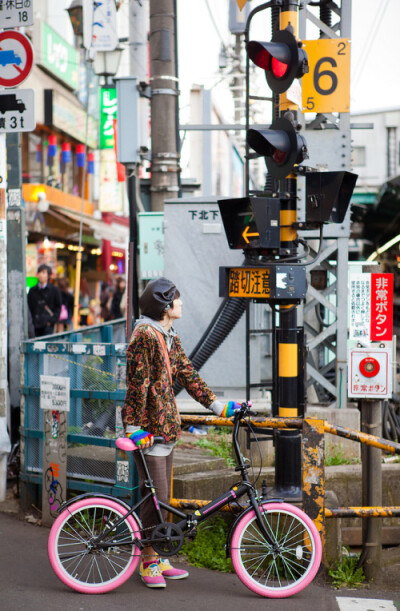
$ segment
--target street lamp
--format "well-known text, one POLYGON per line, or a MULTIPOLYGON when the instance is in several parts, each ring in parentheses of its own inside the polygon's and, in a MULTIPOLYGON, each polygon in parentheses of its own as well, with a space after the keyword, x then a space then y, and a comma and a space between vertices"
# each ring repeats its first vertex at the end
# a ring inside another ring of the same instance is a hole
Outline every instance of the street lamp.
POLYGON ((119 47, 115 48, 115 49, 107 51, 98 51, 95 53, 93 65, 95 73, 99 76, 104 77, 104 87, 109 87, 113 85, 108 84, 108 78, 116 75, 118 71, 122 53, 123 49, 119 47))
POLYGON ((75 36, 78 37, 83 37, 83 5, 82 0, 73 0, 70 6, 67 10, 75 36))
MULTIPOLYGON (((86 113, 86 123, 84 139, 85 144, 84 146, 85 154, 87 150, 88 126, 89 113, 88 111, 89 77, 89 63, 93 61, 96 74, 105 78, 106 88, 107 86, 107 78, 116 74, 118 70, 122 49, 118 48, 102 51, 92 49, 90 45, 86 50, 87 55, 86 60, 86 84, 87 88, 86 113)), ((86 162, 83 169, 81 203, 81 214, 79 236, 79 249, 77 253, 75 277, 74 311, 73 318, 73 329, 78 328, 78 322, 79 295, 81 275, 81 252, 84 198, 84 187, 86 175, 86 162)), ((73 0, 70 6, 67 10, 75 36, 82 41, 83 38, 83 4, 82 0, 73 0)))

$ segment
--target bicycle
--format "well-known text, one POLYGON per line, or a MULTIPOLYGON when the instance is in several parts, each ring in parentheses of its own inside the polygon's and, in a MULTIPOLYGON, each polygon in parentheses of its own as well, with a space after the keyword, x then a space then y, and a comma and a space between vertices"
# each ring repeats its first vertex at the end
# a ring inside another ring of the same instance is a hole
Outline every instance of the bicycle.
POLYGON ((262 597, 283 598, 296 594, 310 584, 319 569, 321 558, 321 541, 314 523, 302 510, 279 499, 266 499, 261 497, 247 475, 249 467, 241 453, 238 438, 239 425, 244 422, 254 434, 248 417, 254 415, 248 407, 252 404, 243 403, 234 416, 232 439, 237 465, 235 470, 241 473, 241 481, 202 508, 187 514, 157 499, 156 491, 149 474, 144 453, 128 437, 115 440, 117 447, 127 452, 138 451, 144 468, 148 492, 133 508, 123 501, 107 495, 86 493, 63 503, 59 515, 51 528, 48 544, 48 553, 51 565, 58 578, 66 585, 81 593, 99 594, 113 590, 127 581, 137 567, 143 547, 150 544, 161 557, 171 557, 181 549, 185 536, 195 537, 197 525, 227 505, 238 502, 241 497, 247 496, 248 501, 234 522, 228 536, 226 551, 230 554, 235 572, 244 585, 262 597), (153 501, 158 521, 149 535, 142 528, 136 510, 150 497, 153 501), (161 508, 180 518, 176 523, 164 520, 161 508))

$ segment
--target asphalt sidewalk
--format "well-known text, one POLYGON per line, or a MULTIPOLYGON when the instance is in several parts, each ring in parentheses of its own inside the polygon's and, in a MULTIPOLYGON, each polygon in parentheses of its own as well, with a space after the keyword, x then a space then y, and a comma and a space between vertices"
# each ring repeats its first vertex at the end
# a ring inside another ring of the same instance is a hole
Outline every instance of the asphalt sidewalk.
POLYGON ((307 611, 314 607, 322 611, 341 611, 345 609, 392 611, 400 608, 400 574, 396 587, 369 588, 335 591, 320 578, 299 594, 289 599, 265 601, 245 588, 235 574, 225 574, 205 569, 190 567, 181 558, 173 564, 184 566, 190 571, 189 579, 168 583, 167 588, 161 591, 150 590, 143 585, 137 572, 119 589, 104 595, 83 595, 70 590, 56 578, 50 566, 47 555, 48 528, 40 526, 40 514, 34 510, 29 514, 24 514, 10 489, 8 499, 0 504, 0 606, 3 611, 58 611, 72 610, 81 611, 124 610, 133 608, 137 611, 159 609, 161 603, 164 608, 172 608, 176 611, 214 610, 219 607, 232 611, 259 610, 261 605, 268 604, 268 611, 307 611), (342 598, 346 604, 344 608, 342 598))

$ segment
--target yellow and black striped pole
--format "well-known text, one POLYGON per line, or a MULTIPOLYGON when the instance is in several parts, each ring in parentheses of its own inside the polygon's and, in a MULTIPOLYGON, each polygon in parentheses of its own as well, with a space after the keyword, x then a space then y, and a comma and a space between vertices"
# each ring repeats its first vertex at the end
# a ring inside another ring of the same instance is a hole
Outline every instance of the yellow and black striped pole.
MULTIPOLYGON (((275 347, 278 361, 275 399, 274 416, 295 418, 304 416, 304 370, 302 342, 304 334, 297 326, 297 312, 296 305, 279 304, 279 321, 276 331, 275 347)), ((276 431, 275 442, 275 490, 278 494, 292 499, 301 497, 301 436, 298 430, 283 430, 276 431)), ((279 187, 281 205, 280 216, 280 251, 283 258, 288 257, 295 258, 297 251, 296 243, 297 233, 293 226, 297 219, 296 200, 296 176, 292 174, 280 182, 279 187)), ((280 29, 289 28, 295 37, 298 29, 298 0, 286 0, 281 8, 280 15, 280 29)), ((290 101, 286 92, 279 95, 279 117, 290 112, 293 116, 293 121, 297 121, 297 105, 290 101)))

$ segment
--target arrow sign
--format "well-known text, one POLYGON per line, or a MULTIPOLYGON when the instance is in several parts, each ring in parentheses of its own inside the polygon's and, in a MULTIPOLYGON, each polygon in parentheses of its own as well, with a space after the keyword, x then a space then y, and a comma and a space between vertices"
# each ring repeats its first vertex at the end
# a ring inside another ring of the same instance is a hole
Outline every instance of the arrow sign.
POLYGON ((250 229, 250 226, 246 226, 245 230, 243 231, 242 236, 247 244, 250 242, 249 237, 259 237, 259 233, 249 233, 250 229))
POLYGON ((28 38, 19 32, 11 30, 0 32, 0 86, 5 87, 15 87, 21 84, 28 76, 32 68, 33 62, 33 48, 28 38))

